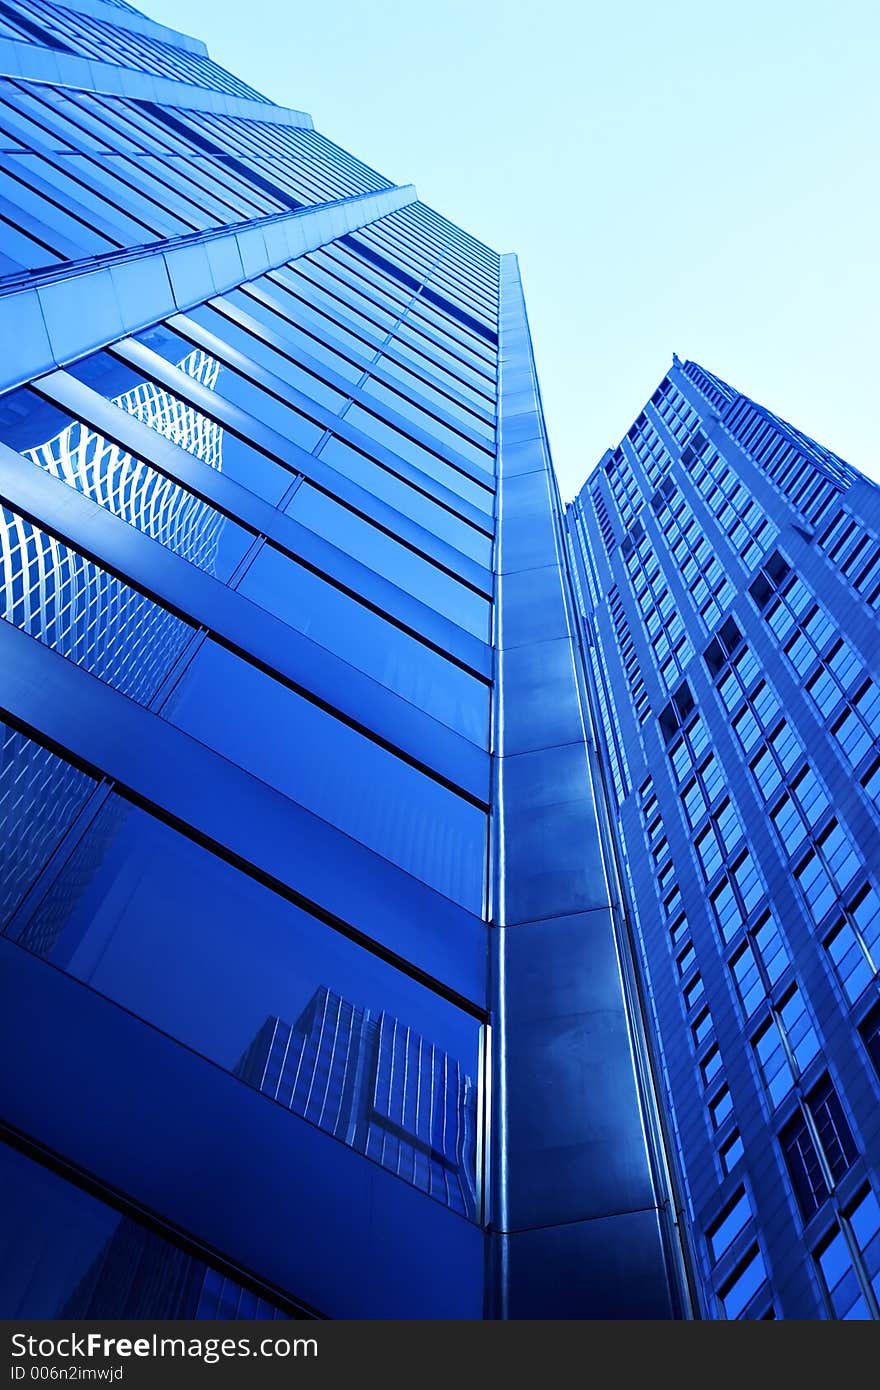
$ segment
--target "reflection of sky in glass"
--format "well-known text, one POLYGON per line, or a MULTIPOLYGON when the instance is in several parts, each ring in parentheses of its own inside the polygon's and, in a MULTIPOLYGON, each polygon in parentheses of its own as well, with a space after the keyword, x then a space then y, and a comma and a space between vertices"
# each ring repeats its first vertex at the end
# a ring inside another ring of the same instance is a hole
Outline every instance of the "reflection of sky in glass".
MULTIPOLYGON (((242 1060, 270 1019, 296 1022, 321 990, 328 986, 348 1004, 405 1031, 407 1020, 418 1020, 419 1036, 409 1050, 410 1081, 406 1099, 384 1100, 385 1111, 402 1129, 425 1130, 409 1113, 421 1086, 422 1106, 433 1084, 440 1092, 446 1083, 432 1075, 442 1061, 449 1066, 455 1104, 472 1109, 478 1066, 478 1024, 467 1015, 261 885, 146 814, 112 797, 98 816, 24 930, 20 942, 232 1072, 242 1073, 242 1060), (426 1069, 419 1071, 420 1047, 426 1069)), ((407 1176, 398 1152, 394 1161, 363 1141, 361 1149, 407 1176)), ((474 1143, 470 1137, 466 1144, 469 1190, 473 1188, 474 1143)), ((430 1184, 424 1163, 408 1179, 427 1189, 430 1184)), ((458 1209, 464 1205, 460 1186, 456 1186, 458 1209)), ((450 1201, 434 1180, 435 1195, 450 1201)))

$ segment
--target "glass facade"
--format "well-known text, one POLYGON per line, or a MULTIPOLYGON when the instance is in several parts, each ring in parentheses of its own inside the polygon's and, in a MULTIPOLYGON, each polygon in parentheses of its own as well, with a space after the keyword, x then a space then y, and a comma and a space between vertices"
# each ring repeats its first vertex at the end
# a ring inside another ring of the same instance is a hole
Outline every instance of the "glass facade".
POLYGON ((632 931, 641 970, 645 1011, 693 1253, 693 1269, 701 1314, 709 1318, 877 1319, 876 1260, 880 1146, 877 1030, 880 899, 874 869, 880 849, 877 582, 880 489, 823 447, 696 364, 677 359, 619 447, 605 456, 567 512, 568 540, 632 931))
MULTIPOLYGON (((611 885, 610 824, 600 799, 559 499, 546 442, 518 267, 318 133, 305 113, 275 105, 211 61, 203 45, 119 3, 3 0, 0 32, 0 334, 17 348, 0 363, 0 1022, 9 1064, 0 1083, 0 1313, 23 1317, 674 1317, 690 1311, 683 1256, 670 1223, 663 1131, 632 1003, 634 969, 611 885)), ((704 537, 676 496, 667 508, 708 602, 726 602, 704 537)), ((874 948, 863 899, 850 895, 828 928, 829 952, 853 981, 852 941, 874 948)), ((654 650, 673 688, 689 656, 665 594, 654 650)), ((869 706, 850 680, 834 713, 846 755, 862 757, 857 731, 869 706)), ((653 596, 653 556, 640 548, 631 578, 653 596)), ((632 656, 632 698, 646 708, 648 663, 632 656)), ((620 473, 619 495, 636 506, 635 474, 620 473)), ((828 549, 856 544, 838 525, 828 549)), ((630 778, 619 724, 620 785, 630 778)))
POLYGON ((678 361, 566 511, 553 474, 517 259, 495 251, 212 61, 203 45, 114 0, 4 0, 0 8, 0 336, 13 347, 0 362, 0 991, 0 1314, 10 1317, 267 1318, 880 1318, 880 1188, 880 491, 837 456, 695 363, 678 361))

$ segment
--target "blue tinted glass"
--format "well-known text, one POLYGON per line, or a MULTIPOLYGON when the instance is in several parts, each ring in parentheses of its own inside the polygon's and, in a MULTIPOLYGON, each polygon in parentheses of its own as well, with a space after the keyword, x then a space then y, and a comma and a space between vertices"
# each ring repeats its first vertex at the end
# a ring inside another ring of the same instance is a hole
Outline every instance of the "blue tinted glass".
POLYGON ((479 1029, 475 1020, 249 877, 141 811, 111 797, 20 938, 26 946, 223 1067, 286 1108, 335 1135, 458 1210, 474 1213, 479 1029))
POLYGON ((4 927, 22 897, 31 885, 96 785, 91 778, 15 730, 0 723, 0 931, 4 927))
MULTIPOLYGON (((23 456, 196 566, 221 579, 227 579, 251 544, 252 536, 215 509, 85 423, 49 404, 29 388, 11 394, 0 401, 0 438, 17 448, 23 456)), ((167 412, 168 404, 149 395, 141 399, 158 412, 167 412)))
POLYGON ((140 703, 148 703, 190 639, 192 628, 113 575, 19 515, 0 506, 0 552, 4 559, 3 583, 0 589, 0 616, 140 703))
POLYGON ((298 365, 289 355, 291 348, 289 341, 283 344, 287 352, 277 351, 262 338, 208 304, 190 310, 187 317, 260 366, 319 404, 336 413, 348 397, 320 377, 298 365))
POLYGON ((237 587, 239 591, 417 706, 483 746, 488 734, 488 688, 446 659, 267 544, 258 555, 237 587))
POLYGON ((425 363, 422 372, 418 373, 402 366, 387 354, 379 359, 378 367, 384 373, 401 383, 406 390, 423 399, 428 403, 432 403, 463 424, 468 429, 484 440, 494 451, 495 439, 494 425, 466 407, 461 398, 464 393, 449 380, 442 380, 436 371, 431 371, 425 363))
POLYGON ((418 427, 437 439, 440 445, 469 460, 482 470, 491 472, 493 468, 493 454, 476 445, 473 441, 408 398, 406 394, 393 389, 374 377, 370 377, 362 388, 366 394, 387 405, 390 410, 412 422, 418 427))
POLYGON ((320 448, 320 457, 344 475, 445 541, 486 567, 491 563, 491 540, 443 506, 401 480, 392 473, 334 436, 330 436, 320 448))
POLYGON ((363 374, 363 363, 370 361, 374 350, 373 343, 343 327, 341 314, 334 320, 308 307, 301 299, 287 294, 266 277, 225 294, 220 302, 231 306, 244 313, 270 335, 277 335, 290 347, 299 348, 355 383, 363 374))
MULTIPOLYGON (((291 485, 294 475, 172 391, 151 381, 110 353, 102 352, 73 365, 68 370, 70 374, 175 444, 272 503, 276 503, 291 485)), ((220 364, 208 354, 196 349, 189 351, 174 365, 200 385, 209 386, 220 370, 220 364)))
POLYGON ((209 641, 204 644, 174 692, 166 713, 174 723, 407 871, 474 911, 482 910, 485 815, 470 804, 246 662, 209 641))
POLYGON ((161 1319, 286 1317, 278 1310, 133 1219, 126 1216, 6 1144, 0 1143, 0 1188, 4 1219, 0 1225, 0 1304, 8 1317, 19 1319, 161 1319), (227 1284, 250 1300, 239 1312, 239 1299, 225 1312, 211 1295, 218 1283, 227 1284))
POLYGON ((452 577, 308 484, 302 484, 286 509, 295 519, 342 549, 397 586, 446 616, 453 622, 485 640, 489 631, 489 604, 481 596, 466 588, 452 577))
MULTIPOLYGON (((323 433, 322 427, 228 366, 218 364, 212 379, 204 379, 203 383, 225 401, 248 414, 307 451, 312 449, 323 433)), ((159 325, 137 336, 137 340, 175 365, 193 351, 193 345, 163 325, 159 325)))
POLYGON ((732 1320, 738 1318, 766 1278, 766 1269, 761 1253, 757 1251, 739 1273, 723 1298, 726 1317, 732 1320))
MULTIPOLYGON (((428 449, 358 405, 354 405, 346 412, 345 419, 378 443, 441 483, 488 515, 492 514, 494 497, 491 490, 477 483, 428 449)), ((487 482, 490 474, 486 469, 487 482)))

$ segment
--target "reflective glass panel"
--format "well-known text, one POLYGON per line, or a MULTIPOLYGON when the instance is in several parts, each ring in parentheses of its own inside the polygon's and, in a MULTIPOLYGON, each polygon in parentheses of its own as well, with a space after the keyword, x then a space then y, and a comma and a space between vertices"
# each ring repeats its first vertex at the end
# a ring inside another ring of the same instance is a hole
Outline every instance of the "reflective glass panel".
POLYGON ((280 683, 213 642, 206 641, 188 667, 163 712, 172 722, 407 871, 473 911, 482 909, 485 817, 480 810, 280 683))
POLYGON ((465 1215, 474 1215, 479 1024, 457 1008, 228 864, 140 810, 111 797, 26 927, 21 943, 239 1077, 242 1081, 465 1215))

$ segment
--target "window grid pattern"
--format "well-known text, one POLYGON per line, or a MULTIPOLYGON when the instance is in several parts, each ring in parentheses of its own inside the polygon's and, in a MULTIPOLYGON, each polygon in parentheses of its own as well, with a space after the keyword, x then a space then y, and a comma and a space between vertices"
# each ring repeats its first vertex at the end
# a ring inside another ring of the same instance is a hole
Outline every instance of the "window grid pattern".
POLYGON ((699 614, 707 628, 714 627, 735 596, 735 589, 702 529, 690 505, 670 479, 666 479, 652 501, 652 506, 669 545, 672 558, 690 593, 699 614))
POLYGON ((801 990, 795 984, 787 989, 779 1001, 771 1003, 770 1018, 753 1038, 753 1048, 760 1073, 772 1108, 777 1107, 818 1052, 820 1044, 813 1022, 801 990))
POLYGON ((628 681, 633 710, 640 725, 645 723, 651 712, 647 690, 619 590, 616 585, 609 591, 608 602, 619 650, 628 681))
POLYGON ((651 488, 655 490, 671 466, 672 459, 658 432, 645 413, 643 412, 629 432, 628 438, 637 457, 651 488))
POLYGON ((643 498, 633 470, 623 450, 619 448, 606 463, 605 470, 612 496, 624 529, 628 531, 643 503, 643 498))
POLYGON ((826 554, 836 570, 861 597, 872 611, 880 608, 880 536, 866 525, 854 518, 845 506, 835 513, 817 539, 817 544, 826 554))
POLYGON ((848 464, 802 433, 746 398, 739 396, 722 413, 724 426, 745 451, 758 463, 779 492, 812 524, 818 523, 843 489, 858 477, 848 464))
POLYGON ((680 391, 666 378, 652 398, 652 403, 669 431, 679 446, 683 448, 699 423, 698 414, 680 391))
POLYGON ((804 1221, 809 1221, 831 1194, 840 1180, 852 1166, 858 1151, 840 1099, 827 1073, 801 1102, 799 1108, 780 1131, 780 1141, 794 1192, 804 1221))
MULTIPOLYGON (((260 103, 268 103, 268 99, 202 54, 185 51, 156 39, 108 23, 92 16, 81 16, 41 0, 30 0, 22 8, 26 18, 43 29, 47 46, 66 48, 83 56, 222 91, 260 103)), ((9 0, 9 8, 14 16, 19 10, 15 0, 9 0)))
POLYGON ((652 545, 642 524, 638 522, 622 544, 621 551, 635 599, 662 683, 667 691, 671 691, 680 679, 694 651, 693 647, 652 545))
POLYGON ((827 1298, 831 1315, 836 1320, 876 1320, 880 1315, 877 1304, 880 1297, 880 1205, 873 1190, 867 1188, 839 1219, 831 1234, 824 1239, 816 1252, 815 1259, 827 1298))
POLYGON ((730 540, 748 572, 754 570, 762 560, 779 534, 778 527, 771 522, 745 483, 728 464, 718 450, 698 433, 683 453, 682 460, 700 493, 730 540))

